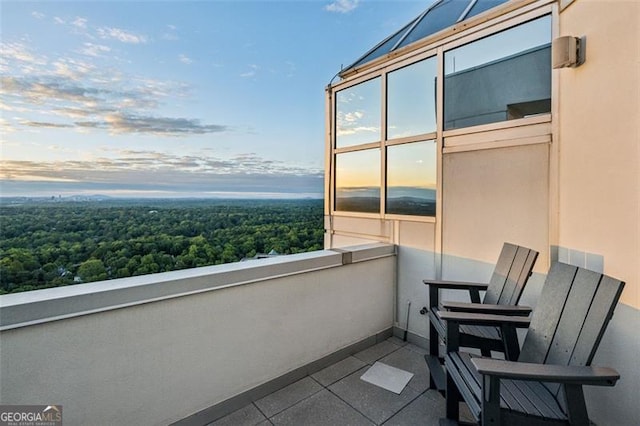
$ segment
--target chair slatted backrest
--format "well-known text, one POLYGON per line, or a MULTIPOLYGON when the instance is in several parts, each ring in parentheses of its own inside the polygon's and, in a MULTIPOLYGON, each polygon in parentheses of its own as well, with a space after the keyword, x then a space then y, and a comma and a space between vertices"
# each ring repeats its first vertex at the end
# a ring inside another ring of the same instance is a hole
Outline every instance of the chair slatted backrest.
POLYGON ((569 363, 571 365, 590 365, 609 322, 613 316, 614 311, 622 293, 625 283, 614 278, 604 275, 601 281, 588 315, 581 331, 569 363), (595 341, 595 345, 591 343, 595 341))
POLYGON ((497 262, 482 303, 495 304, 499 304, 516 305, 518 302, 538 256, 538 252, 527 248, 508 243, 504 243, 502 250, 497 262))
POLYGON ((621 294, 625 283, 604 275, 581 268, 558 262, 553 265, 549 272, 535 310, 518 361, 525 362, 583 366, 590 364, 621 294))
POLYGON ((509 276, 497 303, 502 304, 517 305, 523 292, 525 286, 532 272, 533 267, 538 256, 538 252, 524 247, 519 246, 509 276))

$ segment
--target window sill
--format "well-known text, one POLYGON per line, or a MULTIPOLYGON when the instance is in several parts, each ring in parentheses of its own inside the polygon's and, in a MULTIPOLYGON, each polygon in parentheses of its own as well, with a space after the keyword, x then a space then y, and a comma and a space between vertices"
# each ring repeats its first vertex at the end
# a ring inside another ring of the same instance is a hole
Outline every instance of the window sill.
POLYGON ((551 114, 546 114, 538 116, 460 129, 445 131, 443 153, 447 153, 507 147, 551 142, 551 114))

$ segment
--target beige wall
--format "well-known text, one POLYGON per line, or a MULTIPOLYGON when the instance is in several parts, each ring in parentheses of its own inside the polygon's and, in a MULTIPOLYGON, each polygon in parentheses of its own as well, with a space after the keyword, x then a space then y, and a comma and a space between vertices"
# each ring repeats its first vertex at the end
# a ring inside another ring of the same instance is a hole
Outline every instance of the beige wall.
POLYGON ((586 63, 577 68, 567 68, 555 71, 559 82, 559 213, 558 246, 604 256, 604 273, 626 281, 622 302, 640 308, 640 167, 640 3, 634 0, 626 1, 579 0, 574 2, 560 14, 560 35, 587 36, 586 63))
POLYGON ((548 253, 548 208, 549 143, 445 154, 443 161, 443 279, 469 279, 473 277, 457 275, 465 271, 461 261, 479 261, 494 264, 505 241, 529 247, 540 252, 535 271, 546 272, 548 253))
POLYGON ((591 419, 598 425, 637 424, 640 413, 636 398, 640 391, 640 373, 637 359, 640 343, 637 331, 640 323, 640 112, 640 1, 576 0, 560 13, 560 35, 586 36, 586 63, 577 68, 555 70, 559 83, 559 116, 558 125, 559 171, 558 188, 559 192, 558 245, 569 249, 603 256, 604 273, 626 281, 624 293, 594 360, 594 365, 610 366, 619 371, 622 380, 613 388, 585 387, 586 399, 591 419))

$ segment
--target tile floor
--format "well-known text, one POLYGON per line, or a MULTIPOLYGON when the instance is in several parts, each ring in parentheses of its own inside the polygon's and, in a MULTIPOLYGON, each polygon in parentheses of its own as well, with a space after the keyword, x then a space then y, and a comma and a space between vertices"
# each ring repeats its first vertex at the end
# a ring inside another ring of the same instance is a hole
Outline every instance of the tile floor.
POLYGON ((363 425, 438 425, 440 417, 445 416, 444 398, 434 390, 428 390, 429 376, 423 356, 427 351, 417 346, 405 343, 395 336, 302 379, 210 424, 209 426, 280 425, 304 426, 363 425), (359 379, 376 361, 413 373, 413 377, 399 395, 359 379))

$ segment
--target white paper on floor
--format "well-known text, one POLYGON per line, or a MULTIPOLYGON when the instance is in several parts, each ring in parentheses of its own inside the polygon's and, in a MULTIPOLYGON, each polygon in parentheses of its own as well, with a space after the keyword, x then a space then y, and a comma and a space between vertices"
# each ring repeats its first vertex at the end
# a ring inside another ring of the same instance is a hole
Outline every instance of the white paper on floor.
POLYGON ((405 387, 414 375, 415 374, 388 365, 381 362, 377 362, 361 376, 361 380, 368 382, 397 394, 400 394, 405 387))

